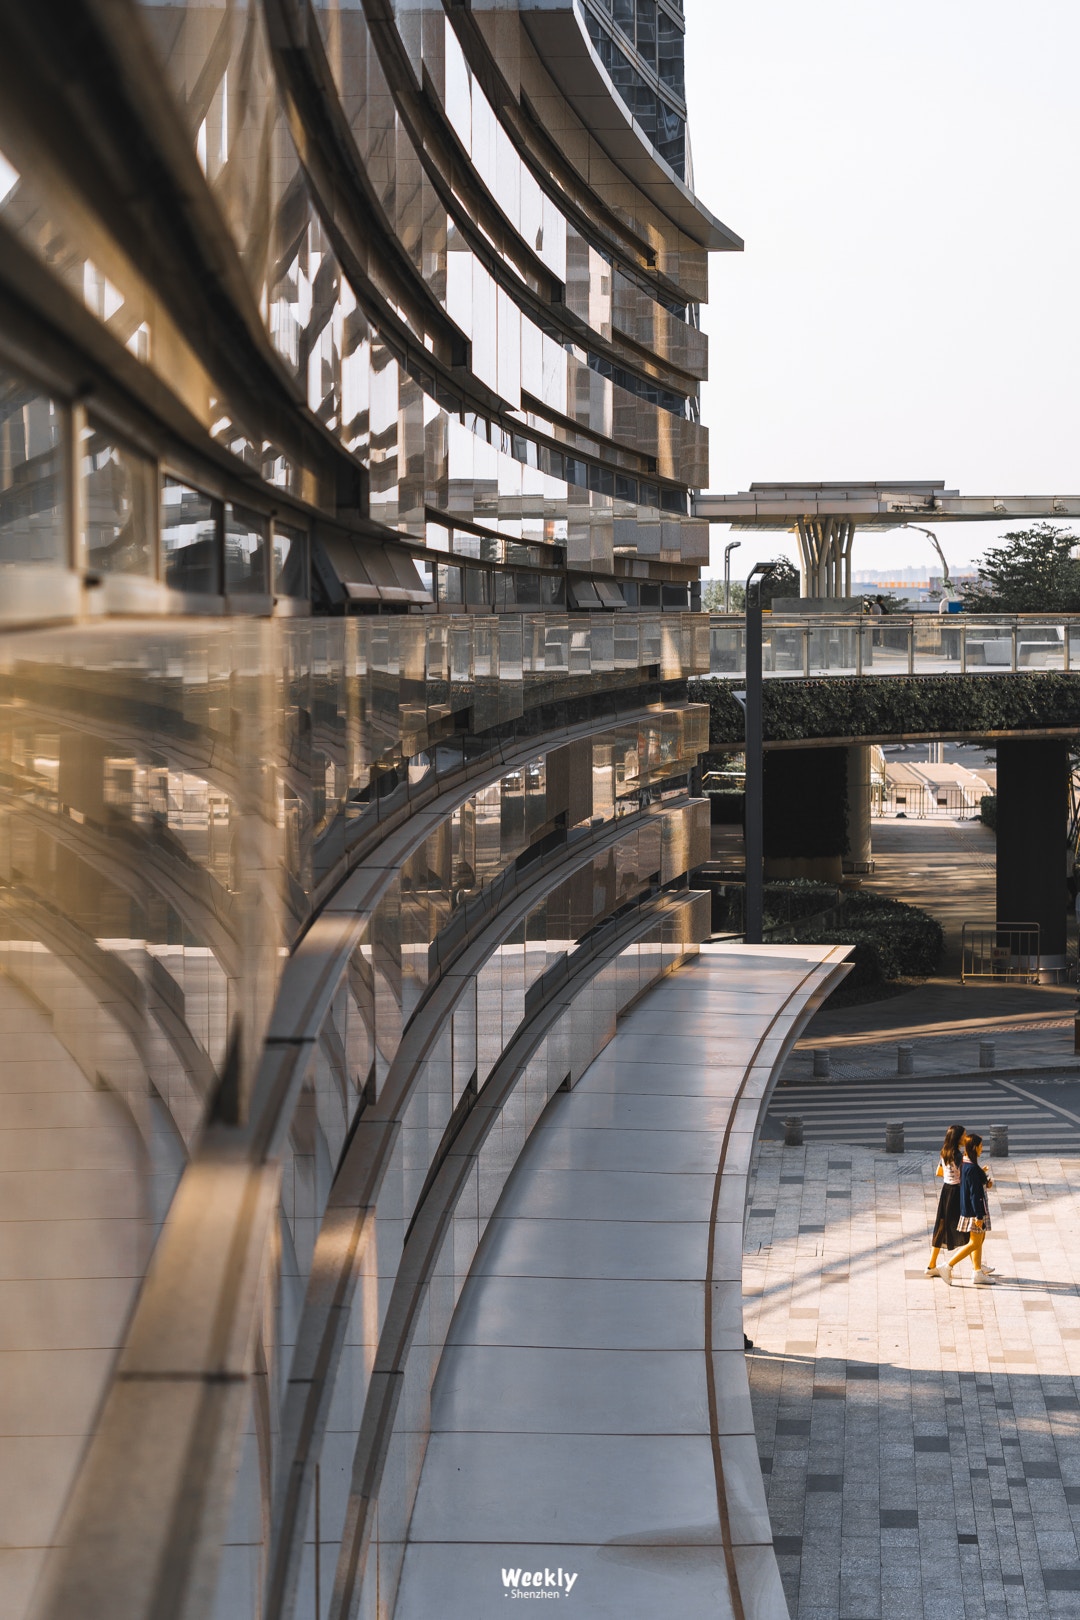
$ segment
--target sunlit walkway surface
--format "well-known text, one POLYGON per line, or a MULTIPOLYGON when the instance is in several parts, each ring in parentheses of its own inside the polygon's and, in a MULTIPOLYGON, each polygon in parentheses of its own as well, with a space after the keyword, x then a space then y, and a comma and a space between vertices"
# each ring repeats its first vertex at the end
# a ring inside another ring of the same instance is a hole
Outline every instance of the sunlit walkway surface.
POLYGON ((435 1386, 430 1440, 411 1528, 397 1613, 409 1620, 432 1614, 505 1617, 507 1599, 540 1585, 566 1599, 591 1620, 746 1616, 783 1620, 786 1611, 774 1558, 748 1398, 741 1320, 741 1271, 745 1187, 761 1105, 774 1067, 812 1005, 840 973, 841 947, 704 947, 699 958, 646 995, 572 1093, 556 1095, 509 1181, 466 1285, 435 1386))
POLYGON ((757 1346, 749 1361, 754 1413, 776 1549, 793 1620, 948 1620, 1074 1616, 1080 1611, 1080 1266, 1076 1252, 1078 1160, 1050 1156, 990 1161, 996 1184, 985 1259, 999 1268, 1000 1282, 977 1289, 964 1262, 952 1286, 923 1277, 937 1188, 929 1155, 884 1156, 862 1148, 814 1143, 801 1150, 768 1143, 760 1148, 747 1236, 746 1325, 757 1346))

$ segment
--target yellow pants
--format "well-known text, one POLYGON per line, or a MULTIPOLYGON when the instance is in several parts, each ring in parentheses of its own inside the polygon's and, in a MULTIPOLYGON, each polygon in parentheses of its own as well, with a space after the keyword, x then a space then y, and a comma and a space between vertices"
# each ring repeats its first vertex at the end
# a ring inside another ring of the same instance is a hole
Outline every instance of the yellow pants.
POLYGON ((948 1263, 950 1269, 956 1266, 960 1261, 969 1256, 971 1257, 974 1271, 978 1272, 982 1267, 982 1250, 986 1234, 984 1230, 972 1230, 970 1234, 970 1241, 964 1248, 960 1249, 948 1263))

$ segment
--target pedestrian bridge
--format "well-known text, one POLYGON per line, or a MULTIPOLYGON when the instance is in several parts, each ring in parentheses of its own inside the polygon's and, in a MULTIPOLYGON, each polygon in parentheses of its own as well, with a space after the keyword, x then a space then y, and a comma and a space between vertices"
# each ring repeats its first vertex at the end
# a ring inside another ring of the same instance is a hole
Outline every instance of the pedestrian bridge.
MULTIPOLYGON (((988 675, 1034 671, 1080 671, 1080 615, 947 615, 915 614, 856 617, 850 614, 767 614, 763 616, 763 669, 766 676, 797 678, 828 676, 988 675)), ((743 615, 711 615, 709 622, 709 673, 731 676, 746 673, 746 627, 743 615)))

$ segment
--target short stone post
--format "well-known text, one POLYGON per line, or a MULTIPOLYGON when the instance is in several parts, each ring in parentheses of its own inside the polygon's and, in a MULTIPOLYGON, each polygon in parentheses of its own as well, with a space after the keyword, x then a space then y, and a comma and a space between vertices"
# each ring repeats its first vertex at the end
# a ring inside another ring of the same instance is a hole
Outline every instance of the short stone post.
POLYGON ((991 1156, 995 1158, 1009 1156, 1008 1124, 992 1124, 991 1129, 991 1156))
POLYGON ((783 1123, 785 1132, 784 1143, 785 1147, 799 1147, 803 1145, 803 1118, 796 1116, 784 1118, 783 1123))
POLYGON ((831 1074, 831 1052, 827 1049, 813 1049, 813 1077, 829 1078, 831 1074))
POLYGON ((903 1154, 905 1150, 904 1136, 905 1126, 903 1122, 887 1122, 885 1132, 885 1151, 888 1153, 903 1154))
POLYGON ((979 1044, 979 1066, 980 1070, 994 1069, 996 1062, 996 1046, 994 1040, 981 1040, 979 1044))
POLYGON ((912 1043, 902 1043, 897 1045, 897 1074, 902 1075, 913 1075, 914 1063, 913 1057, 914 1049, 912 1043))

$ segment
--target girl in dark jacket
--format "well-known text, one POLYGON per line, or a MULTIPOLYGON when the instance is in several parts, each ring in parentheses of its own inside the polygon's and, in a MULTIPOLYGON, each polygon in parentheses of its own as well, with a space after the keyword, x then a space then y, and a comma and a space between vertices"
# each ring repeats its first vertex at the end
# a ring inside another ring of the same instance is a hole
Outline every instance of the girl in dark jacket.
POLYGON ((953 1270, 960 1261, 970 1255, 974 1270, 974 1284, 984 1286, 990 1285, 991 1279, 983 1267, 982 1252, 984 1239, 991 1226, 986 1190, 993 1184, 987 1173, 978 1163, 982 1148, 982 1137, 969 1132, 964 1139, 964 1161, 961 1167, 959 1231, 969 1234, 970 1242, 950 1260, 944 1272, 945 1280, 951 1283, 953 1270))

